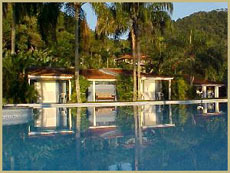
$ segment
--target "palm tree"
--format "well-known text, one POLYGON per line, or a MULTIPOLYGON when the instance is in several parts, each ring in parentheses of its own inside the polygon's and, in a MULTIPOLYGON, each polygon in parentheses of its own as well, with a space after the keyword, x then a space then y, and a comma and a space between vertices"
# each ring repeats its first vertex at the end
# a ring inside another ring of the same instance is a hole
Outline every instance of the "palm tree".
POLYGON ((37 11, 38 3, 3 3, 3 16, 6 16, 6 13, 9 11, 11 11, 12 18, 11 31, 11 54, 15 54, 16 44, 16 25, 22 20, 24 16, 30 16, 35 15, 37 11))
POLYGON ((84 12, 81 6, 85 4, 82 2, 75 2, 73 3, 69 3, 65 4, 66 12, 71 15, 74 16, 75 28, 75 52, 74 69, 75 82, 76 98, 77 102, 79 103, 81 102, 80 85, 80 73, 79 75, 80 67, 80 56, 79 52, 80 42, 79 36, 80 38, 80 32, 82 32, 82 30, 80 28, 80 19, 81 21, 84 17, 84 12))
POLYGON ((11 37, 11 54, 15 54, 15 45, 16 31, 16 12, 15 3, 12 3, 12 22, 11 37))
MULTIPOLYGON (((135 38, 136 41, 137 42, 132 44, 136 46, 136 48, 132 50, 137 51, 133 53, 134 62, 138 61, 137 62, 137 97, 139 99, 141 99, 140 85, 141 85, 141 79, 140 72, 141 74, 140 59, 141 55, 140 51, 140 45, 141 29, 143 29, 147 25, 152 24, 150 25, 151 27, 149 28, 154 28, 155 22, 156 20, 153 18, 157 16, 153 14, 157 13, 155 12, 163 11, 168 10, 166 11, 172 12, 173 7, 172 4, 173 3, 132 3, 125 8, 128 9, 128 14, 129 12, 132 22, 132 27, 134 31, 134 35, 133 35, 136 39, 135 38)), ((134 74, 135 72, 135 66, 134 68, 134 74)), ((136 64, 136 63, 134 63, 134 67, 136 64)), ((136 98, 133 99, 136 100, 136 98)), ((135 73, 134 76, 135 78, 135 73)))
POLYGON ((132 51, 133 59, 133 79, 134 83, 133 89, 134 87, 133 96, 133 101, 135 101, 138 99, 136 98, 141 99, 140 88, 141 81, 140 80, 141 67, 140 66, 140 55, 141 57, 140 49, 140 45, 141 29, 147 26, 145 25, 150 23, 152 28, 156 27, 156 22, 155 17, 156 17, 155 13, 161 11, 167 11, 171 13, 172 13, 173 7, 172 3, 123 3, 119 4, 115 3, 115 6, 120 7, 121 7, 124 16, 130 20, 125 19, 128 21, 131 38, 132 51), (137 78, 137 83, 136 81, 137 78))
POLYGON ((74 70, 75 69, 74 73, 75 77, 75 83, 77 98, 77 102, 79 103, 81 102, 80 91, 80 87, 79 78, 80 80, 79 71, 80 65, 79 48, 79 28, 80 12, 82 3, 75 2, 74 4, 75 16, 75 66, 74 70))
POLYGON ((50 44, 54 45, 57 41, 56 35, 56 31, 58 19, 59 13, 60 15, 60 10, 63 5, 63 3, 38 3, 38 8, 37 21, 39 29, 39 31, 43 40, 45 41, 46 45, 50 44), (51 39, 47 39, 49 38, 50 35, 51 37, 51 39), (52 41, 49 41, 50 40, 52 41))

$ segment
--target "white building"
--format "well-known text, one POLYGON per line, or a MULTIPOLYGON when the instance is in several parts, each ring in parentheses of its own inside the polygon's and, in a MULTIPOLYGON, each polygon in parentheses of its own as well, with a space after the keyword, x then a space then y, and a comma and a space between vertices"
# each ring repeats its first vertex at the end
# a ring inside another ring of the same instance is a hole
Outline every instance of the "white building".
MULTIPOLYGON (((117 99, 116 86, 117 76, 120 75, 131 75, 132 77, 132 71, 129 71, 116 68, 109 68, 105 69, 91 69, 83 71, 82 73, 91 83, 89 88, 88 89, 88 101, 116 101, 117 99)), ((160 100, 164 98, 164 99, 169 100, 171 99, 171 81, 174 77, 170 77, 141 73, 141 86, 140 90, 141 92, 142 100, 160 100), (168 98, 165 98, 166 93, 163 93, 162 82, 167 80, 168 84, 168 98)))
POLYGON ((193 82, 193 84, 196 88, 196 93, 202 98, 219 98, 220 96, 220 88, 226 86, 223 83, 210 81, 208 80, 200 79, 196 77, 193 82))
MULTIPOLYGON (((34 68, 27 71, 28 83, 34 85, 40 96, 38 102, 41 103, 65 103, 71 99, 71 93, 72 91, 71 82, 74 78, 74 73, 73 69, 55 68, 34 68)), ((84 76, 87 80, 91 82, 87 92, 87 101, 117 101, 116 84, 117 79, 118 75, 128 75, 132 76, 132 71, 129 71, 116 68, 109 68, 105 69, 93 69, 83 70, 79 73, 84 76)), ((154 100, 171 99, 171 81, 173 77, 160 76, 151 74, 141 73, 141 86, 140 90, 141 92, 142 100, 154 100), (166 98, 166 94, 163 92, 162 85, 163 81, 168 81, 168 93, 167 91, 168 98, 166 98)))
POLYGON ((34 85, 36 90, 38 91, 39 97, 38 102, 43 103, 64 103, 71 99, 71 89, 72 91, 71 82, 72 78, 73 80, 73 75, 72 71, 67 69, 61 68, 34 68, 28 70, 27 75, 28 79, 28 83, 34 85))

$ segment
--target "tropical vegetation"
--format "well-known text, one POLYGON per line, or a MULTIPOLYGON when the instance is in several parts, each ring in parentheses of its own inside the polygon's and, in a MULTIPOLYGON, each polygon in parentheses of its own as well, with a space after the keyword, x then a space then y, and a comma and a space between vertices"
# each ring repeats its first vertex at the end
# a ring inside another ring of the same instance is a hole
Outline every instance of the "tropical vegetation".
POLYGON ((74 88, 74 101, 79 102, 86 101, 84 94, 82 94, 87 88, 81 89, 82 85, 87 86, 88 84, 81 77, 79 73, 80 69, 94 68, 95 69, 120 67, 133 70, 133 76, 132 80, 126 81, 131 86, 127 86, 128 92, 120 90, 125 94, 120 96, 121 100, 133 98, 132 100, 136 100, 141 96, 138 92, 140 83, 140 55, 143 54, 147 55, 151 63, 146 64, 146 72, 161 75, 167 75, 175 77, 175 82, 172 83, 172 99, 182 99, 194 97, 190 91, 195 76, 199 76, 214 81, 222 82, 227 84, 227 9, 215 10, 208 12, 198 12, 177 21, 173 21, 170 16, 173 11, 173 7, 171 3, 90 3, 97 16, 97 25, 95 31, 90 29, 86 21, 85 12, 82 7, 86 3, 3 3, 3 89, 3 94, 4 102, 9 103, 29 103, 37 97, 36 92, 33 87, 28 85, 26 77, 26 69, 32 67, 63 67, 67 68, 74 67, 75 71, 74 88), (133 66, 127 65, 119 65, 115 63, 114 59, 125 54, 132 54, 134 61, 133 66), (120 39, 124 33, 128 33, 128 40, 120 39), (183 77, 186 74, 190 76, 190 82, 185 81, 183 77), (133 93, 129 91, 132 89, 133 93))

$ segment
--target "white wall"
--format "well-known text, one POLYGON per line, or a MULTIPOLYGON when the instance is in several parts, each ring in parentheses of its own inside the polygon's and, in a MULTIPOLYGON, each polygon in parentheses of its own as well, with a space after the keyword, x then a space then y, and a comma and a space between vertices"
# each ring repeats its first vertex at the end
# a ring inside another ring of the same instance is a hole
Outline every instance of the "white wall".
POLYGON ((58 127, 67 128, 68 125, 67 120, 68 113, 66 112, 69 110, 58 108, 43 108, 41 111, 37 120, 35 120, 35 127, 44 128, 54 128, 58 127))
POLYGON ((143 88, 143 100, 155 100, 155 88, 156 88, 155 84, 155 80, 144 80, 143 83, 144 81, 143 88))
POLYGON ((147 106, 147 105, 143 107, 143 112, 142 110, 143 116, 142 121, 143 119, 142 124, 144 126, 152 126, 157 124, 157 119, 156 110, 156 106, 147 106))
POLYGON ((34 83, 35 87, 37 90, 41 98, 41 101, 39 102, 46 103, 58 103, 59 101, 60 90, 59 89, 59 85, 58 81, 39 81, 34 83))
POLYGON ((38 119, 35 121, 35 125, 33 126, 38 127, 56 127, 58 125, 58 121, 57 114, 58 116, 57 108, 44 108, 40 114, 38 119))

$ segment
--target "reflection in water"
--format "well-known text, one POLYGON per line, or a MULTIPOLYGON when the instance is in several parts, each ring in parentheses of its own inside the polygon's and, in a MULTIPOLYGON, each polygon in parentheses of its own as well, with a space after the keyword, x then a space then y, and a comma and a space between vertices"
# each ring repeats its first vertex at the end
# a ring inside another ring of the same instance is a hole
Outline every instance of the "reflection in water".
POLYGON ((158 105, 152 106, 148 105, 136 107, 126 107, 76 108, 46 108, 38 110, 33 122, 29 123, 10 126, 3 126, 3 169, 6 170, 223 170, 227 169, 227 127, 226 104, 218 104, 220 103, 206 104, 198 105, 158 105))
POLYGON ((29 131, 28 135, 30 136, 35 135, 48 135, 58 133, 71 133, 75 132, 72 129, 72 124, 71 109, 63 108, 46 108, 39 110, 39 113, 37 119, 34 120, 34 124, 31 126, 29 126, 29 131))
POLYGON ((205 116, 211 115, 215 115, 222 114, 225 112, 220 111, 220 107, 219 109, 220 105, 219 107, 220 103, 218 102, 214 102, 216 103, 204 103, 200 105, 197 106, 198 113, 205 116))

